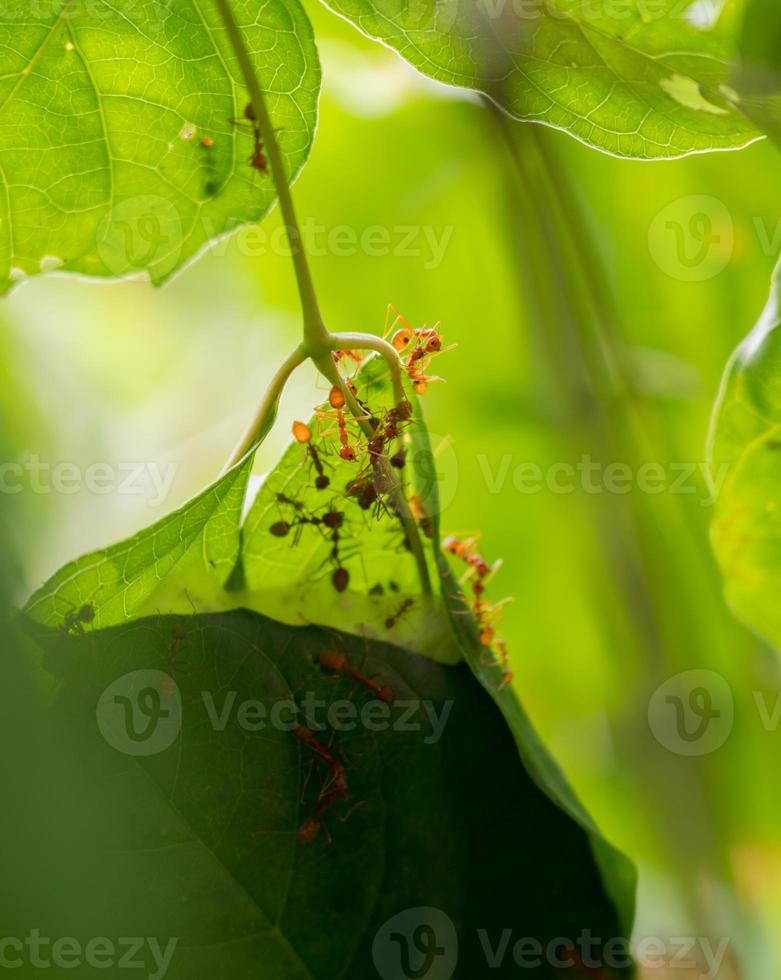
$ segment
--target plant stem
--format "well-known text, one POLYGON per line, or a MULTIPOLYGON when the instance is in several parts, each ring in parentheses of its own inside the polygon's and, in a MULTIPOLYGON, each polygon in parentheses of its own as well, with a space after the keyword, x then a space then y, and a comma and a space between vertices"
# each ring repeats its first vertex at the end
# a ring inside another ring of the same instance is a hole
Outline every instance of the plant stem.
POLYGON ((223 474, 238 462, 263 439, 273 424, 282 392, 286 383, 293 371, 307 359, 308 355, 303 345, 299 345, 279 368, 268 387, 254 419, 237 445, 223 470, 223 474))
MULTIPOLYGON (((397 488, 391 495, 392 503, 404 531, 416 564, 423 594, 431 595, 433 591, 428 566, 418 528, 402 488, 397 488)), ((328 381, 342 391, 348 407, 366 436, 370 439, 375 435, 375 429, 367 419, 364 412, 349 387, 341 376, 330 355, 314 360, 315 365, 328 381)), ((385 476, 391 479, 391 474, 386 471, 385 476)))
MULTIPOLYGON (((273 423, 281 393, 292 371, 307 359, 311 359, 326 378, 344 392, 350 410, 370 438, 374 433, 362 417, 364 413, 342 378, 332 358, 332 351, 343 349, 374 350, 384 357, 389 366, 396 404, 400 405, 406 400, 402 380, 401 362, 397 351, 382 338, 362 333, 330 334, 322 319, 287 176, 284 162, 264 96, 242 34, 228 0, 215 0, 216 4, 248 90, 254 118, 267 153, 291 251, 303 316, 303 341, 275 375, 252 423, 234 451, 225 468, 233 466, 264 437, 273 423)), ((423 594, 431 594, 432 590, 427 563, 416 524, 402 490, 393 493, 393 503, 404 529, 417 565, 423 594)))
POLYGON ((256 122, 266 149, 291 251, 302 308, 305 346, 311 347, 311 354, 318 354, 328 341, 328 332, 321 317, 313 282, 291 193, 284 162, 261 87, 241 33, 230 6, 229 0, 216 0, 216 4, 235 54, 248 91, 256 122))
POLYGON ((398 352, 383 338, 373 335, 360 332, 356 333, 345 333, 331 334, 330 341, 332 350, 372 350, 383 356, 389 367, 396 405, 401 405, 406 399, 402 379, 402 366, 398 352))

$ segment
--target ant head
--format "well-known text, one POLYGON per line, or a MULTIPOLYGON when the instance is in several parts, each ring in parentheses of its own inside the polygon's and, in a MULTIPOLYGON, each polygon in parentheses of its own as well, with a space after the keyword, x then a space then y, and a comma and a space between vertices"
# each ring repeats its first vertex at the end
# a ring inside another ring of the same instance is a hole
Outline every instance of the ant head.
POLYGON ((91 623, 95 618, 95 612, 94 607, 90 604, 85 604, 78 612, 78 619, 84 623, 91 623))
POLYGON ((355 462, 357 458, 354 448, 350 446, 343 446, 339 451, 339 456, 344 460, 351 462, 355 462))
POLYGON ((377 692, 377 698, 384 703, 390 704, 394 702, 395 696, 393 689, 387 685, 383 685, 377 692))
POLYGON ((337 511, 329 511, 324 515, 322 520, 326 527, 333 529, 337 529, 342 527, 344 520, 344 513, 337 511))
POLYGON ((442 341, 440 335, 435 331, 432 332, 426 343, 426 350, 432 353, 438 352, 442 347, 442 341))
POLYGON ((465 552, 465 544, 456 537, 454 536, 447 536, 442 543, 442 549, 447 553, 459 557, 465 552))
POLYGON ((325 489, 329 486, 330 482, 329 477, 323 474, 318 476, 315 481, 315 485, 316 489, 321 490, 325 489))
POLYGON ((256 115, 252 104, 251 102, 246 105, 244 112, 245 119, 249 120, 254 122, 256 119, 256 115))
POLYGON ((279 538, 285 537, 289 534, 291 527, 289 523, 281 519, 270 526, 269 530, 272 535, 279 538))
POLYGON ((425 394, 427 390, 428 386, 428 382, 424 379, 420 379, 415 382, 413 386, 416 394, 421 395, 425 394))
POLYGON ((395 350, 399 352, 402 352, 407 349, 413 340, 414 334, 410 328, 401 328, 394 333, 391 339, 391 343, 395 350))

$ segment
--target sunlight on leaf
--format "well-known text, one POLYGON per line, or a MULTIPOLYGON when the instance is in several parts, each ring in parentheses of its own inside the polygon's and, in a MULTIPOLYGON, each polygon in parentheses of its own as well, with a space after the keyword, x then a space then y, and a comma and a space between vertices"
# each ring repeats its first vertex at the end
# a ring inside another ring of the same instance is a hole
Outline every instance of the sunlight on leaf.
POLYGON ((254 454, 250 454, 215 483, 179 509, 126 541, 84 556, 66 565, 32 596, 25 607, 25 612, 39 622, 49 626, 63 626, 72 631, 97 629, 131 620, 151 601, 152 605, 168 575, 206 577, 221 587, 229 577, 239 555, 239 527, 245 493, 254 454))
POLYGON ((401 4, 396 0, 329 0, 326 4, 369 36, 391 46, 420 71, 442 82, 483 92, 516 119, 543 123, 566 131, 588 145, 615 155, 640 158, 677 157, 691 153, 742 147, 758 137, 756 130, 730 103, 716 108, 703 91, 718 89, 729 77, 727 58, 732 54, 726 30, 702 30, 687 21, 679 1, 667 0, 652 5, 621 8, 620 16, 612 16, 609 8, 573 0, 528 5, 492 0, 465 5, 458 0, 401 4), (685 85, 686 99, 678 97, 685 85))
MULTIPOLYGON (((146 272, 156 284, 164 281, 212 240, 267 213, 275 198, 270 176, 252 170, 253 132, 242 120, 247 97, 212 0, 143 0, 118 7, 106 0, 77 5, 68 0, 39 0, 24 11, 5 8, 0 24, 0 289, 26 276, 57 269, 110 277, 146 272)), ((307 158, 314 132, 320 73, 311 27, 297 0, 238 0, 233 6, 268 98, 289 174, 296 175, 307 158)))
POLYGON ((736 351, 728 366, 712 423, 710 455, 711 480, 718 495, 712 527, 713 546, 724 576, 727 599, 737 615, 781 651, 781 465, 781 283, 779 266, 774 277, 770 300, 755 328, 736 351))

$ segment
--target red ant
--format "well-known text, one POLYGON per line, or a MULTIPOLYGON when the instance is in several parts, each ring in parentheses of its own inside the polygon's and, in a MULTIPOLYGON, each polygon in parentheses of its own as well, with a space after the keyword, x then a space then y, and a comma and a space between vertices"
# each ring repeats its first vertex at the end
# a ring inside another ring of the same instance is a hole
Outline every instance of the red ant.
POLYGON ((169 669, 176 669, 181 666, 178 662, 179 654, 183 651, 187 644, 189 634, 186 625, 182 622, 176 624, 173 630, 171 640, 168 647, 168 651, 167 662, 169 669))
POLYGON ((255 112, 251 103, 248 103, 244 110, 244 120, 238 120, 233 118, 228 121, 238 128, 246 127, 249 124, 253 135, 254 143, 253 151, 247 161, 252 168, 263 174, 268 174, 268 160, 265 154, 262 139, 255 112))
POLYGON ((322 652, 319 656, 320 663, 323 668, 331 672, 345 674, 374 694, 377 699, 386 703, 392 703, 395 697, 394 692, 388 685, 381 685, 369 677, 364 675, 350 664, 346 654, 342 652, 330 650, 322 652))
POLYGON ((351 350, 337 350, 332 353, 334 363, 338 365, 343 358, 347 358, 359 365, 363 362, 363 355, 359 352, 351 350))
POLYGON ((345 767, 315 736, 310 729, 303 725, 297 725, 292 732, 293 736, 309 749, 317 761, 324 765, 328 773, 328 781, 319 796, 316 806, 315 814, 305 820, 298 830, 298 838, 301 843, 310 843, 316 838, 323 826, 322 815, 335 804, 338 799, 347 797, 348 791, 345 767))
POLYGON ((476 539, 473 537, 463 541, 455 536, 449 536, 442 543, 443 550, 465 562, 474 576, 471 586, 474 597, 472 607, 479 632, 480 645, 488 648, 493 642, 498 650, 503 679, 502 686, 510 682, 513 676, 509 662, 505 641, 496 638, 496 632, 493 622, 502 603, 492 604, 484 600, 485 580, 500 567, 498 562, 491 566, 476 550, 476 539))
POLYGON ((84 626, 90 624, 94 621, 96 613, 93 605, 89 603, 81 606, 79 609, 74 609, 66 613, 63 618, 63 627, 66 632, 72 635, 81 634, 85 632, 84 626))
POLYGON ((330 478, 325 474, 323 465, 318 452, 312 441, 312 431, 310 427, 304 423, 299 421, 294 421, 292 428, 293 435, 297 442, 306 446, 306 451, 315 470, 316 474, 315 487, 319 490, 326 489, 330 483, 330 478))
MULTIPOLYGON (((338 453, 341 459, 350 462, 356 462, 358 457, 354 446, 350 445, 350 438, 348 430, 348 423, 345 413, 338 407, 333 413, 325 411, 319 410, 317 412, 318 417, 322 419, 330 419, 335 418, 337 426, 336 430, 326 430, 321 432, 321 436, 327 436, 337 431, 339 436, 340 448, 338 453)), ((341 396, 340 389, 336 389, 341 396)))
POLYGON ((396 612, 385 620, 385 628, 389 630, 393 629, 404 615, 411 609, 414 604, 414 600, 411 598, 406 598, 401 604, 396 612))
POLYGON ((392 334, 390 343, 401 357, 406 353, 405 367, 417 394, 424 394, 430 382, 439 379, 425 375, 425 370, 431 358, 452 348, 443 348, 441 337, 436 326, 430 327, 412 328, 408 321, 396 311, 390 304, 387 311, 384 335, 392 334), (389 325, 392 313, 396 316, 389 325), (399 329, 394 329, 400 324, 399 329))

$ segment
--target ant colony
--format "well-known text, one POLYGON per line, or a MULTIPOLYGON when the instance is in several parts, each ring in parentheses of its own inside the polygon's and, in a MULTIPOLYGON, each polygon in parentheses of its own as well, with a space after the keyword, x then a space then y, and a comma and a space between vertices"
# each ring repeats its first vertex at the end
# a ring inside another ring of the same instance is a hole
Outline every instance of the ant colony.
MULTIPOLYGON (((358 534, 360 524, 377 525, 395 537, 388 550, 401 555, 413 553, 418 535, 433 537, 433 522, 418 498, 407 490, 405 469, 411 440, 412 406, 406 399, 393 403, 386 362, 379 355, 339 349, 332 354, 335 381, 323 403, 314 408, 312 422, 294 421, 291 432, 300 454, 299 477, 275 485, 269 499, 272 519, 267 529, 272 536, 289 541, 291 547, 306 546, 308 553, 321 544, 322 562, 334 593, 362 591, 383 607, 378 623, 389 633, 413 611, 415 599, 402 595, 387 561, 378 572, 382 581, 370 580, 358 534)), ((434 379, 426 373, 434 356, 444 351, 438 327, 411 328, 389 307, 385 330, 413 387, 420 392, 434 379)))
MULTIPOLYGON (((394 632, 415 630, 422 608, 415 587, 401 588, 393 576, 393 552, 409 563, 409 578, 412 574, 414 551, 435 537, 435 521, 412 484, 409 460, 414 459, 412 434, 413 406, 407 399, 395 403, 389 395, 388 369, 382 356, 340 349, 332 354, 335 371, 333 384, 322 404, 315 406, 311 422, 293 422, 294 453, 298 454, 297 478, 288 476, 268 489, 269 534, 305 551, 304 562, 315 553, 334 593, 369 596, 381 612, 371 624, 381 639, 394 640, 394 632), (358 534, 364 521, 396 537, 381 550, 383 560, 368 573, 364 560, 365 538, 358 534)), ((476 538, 460 541, 448 537, 443 550, 464 561, 471 592, 470 610, 476 621, 484 654, 501 672, 501 686, 512 679, 505 643, 495 636, 503 603, 490 603, 485 595, 486 584, 498 565, 489 566, 476 552, 476 538)), ((444 347, 439 324, 414 328, 392 307, 388 307, 384 335, 399 356, 400 364, 415 393, 422 396, 439 377, 431 373, 433 360, 453 347, 444 347)))

